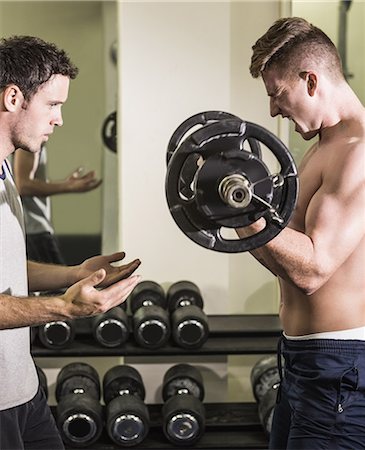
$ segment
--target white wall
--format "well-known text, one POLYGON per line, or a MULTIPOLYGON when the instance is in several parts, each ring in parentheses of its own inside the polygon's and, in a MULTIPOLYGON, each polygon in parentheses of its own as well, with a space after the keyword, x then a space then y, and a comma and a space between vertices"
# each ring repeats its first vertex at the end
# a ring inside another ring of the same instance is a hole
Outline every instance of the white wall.
MULTIPOLYGON (((168 210, 165 197, 166 147, 173 131, 186 118, 200 111, 215 109, 230 111, 275 130, 277 122, 269 118, 267 100, 260 82, 249 79, 248 71, 250 46, 259 34, 257 25, 253 28, 246 26, 259 10, 262 17, 266 15, 268 24, 278 9, 273 1, 263 4, 247 3, 245 7, 224 2, 198 3, 128 3, 121 4, 120 15, 121 64, 120 69, 120 154, 121 194, 119 229, 122 246, 131 258, 140 257, 143 264, 140 271, 145 279, 152 279, 167 285, 182 278, 192 280, 200 286, 206 300, 206 311, 210 313, 255 312, 269 312, 273 310, 274 289, 264 303, 250 304, 250 297, 266 283, 272 281, 272 277, 255 264, 253 257, 238 255, 231 256, 202 248, 188 239, 175 224, 168 210), (232 268, 241 265, 240 277, 232 276, 232 268)), ((262 18, 262 30, 266 25, 262 18)))
MULTIPOLYGON (((181 279, 188 279, 197 283, 201 289, 205 300, 205 311, 210 314, 277 313, 278 292, 275 278, 247 254, 228 255, 207 250, 190 241, 175 224, 168 210, 165 197, 166 147, 173 132, 182 121, 198 112, 211 109, 226 110, 278 132, 278 122, 270 118, 266 93, 260 80, 251 80, 248 70, 253 43, 279 15, 279 3, 271 1, 263 2, 119 2, 119 112, 119 130, 120 212, 119 223, 120 247, 126 250, 129 259, 138 257, 143 261, 139 271, 145 280, 151 279, 166 286, 181 279)), ((230 358, 229 377, 211 377, 212 385, 209 391, 241 401, 244 395, 250 395, 247 374, 252 362, 251 356, 248 367, 243 358, 230 358)), ((151 377, 153 372, 152 384, 156 387, 167 362, 155 357, 147 364, 141 360, 139 369, 151 377)), ((226 359, 212 362, 215 374, 224 373, 226 359)))

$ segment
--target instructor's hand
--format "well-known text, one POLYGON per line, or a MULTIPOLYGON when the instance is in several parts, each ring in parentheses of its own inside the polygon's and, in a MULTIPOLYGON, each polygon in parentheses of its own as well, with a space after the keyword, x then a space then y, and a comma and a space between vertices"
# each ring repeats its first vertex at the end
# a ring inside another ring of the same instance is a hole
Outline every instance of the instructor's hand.
POLYGON ((97 284, 101 288, 105 288, 123 279, 127 278, 138 268, 141 263, 139 259, 136 259, 129 263, 122 265, 118 264, 125 258, 125 252, 117 252, 110 255, 99 255, 86 260, 78 266, 78 279, 81 280, 100 269, 104 269, 105 273, 105 277, 97 284))
POLYGON ((99 269, 80 281, 69 287, 61 297, 66 303, 68 317, 72 319, 100 314, 103 313, 125 301, 134 288, 140 280, 140 276, 136 275, 130 276, 124 279, 120 279, 104 289, 98 289, 105 281, 107 274, 104 269, 99 269))

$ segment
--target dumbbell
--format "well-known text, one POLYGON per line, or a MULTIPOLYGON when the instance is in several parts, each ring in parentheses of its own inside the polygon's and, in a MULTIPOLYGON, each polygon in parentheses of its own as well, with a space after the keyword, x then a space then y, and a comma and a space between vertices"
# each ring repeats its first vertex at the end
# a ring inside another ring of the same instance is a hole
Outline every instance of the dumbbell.
POLYGON ((269 435, 271 431, 273 415, 277 396, 277 390, 280 385, 280 377, 277 365, 277 356, 269 356, 261 359, 253 366, 250 377, 251 379, 251 384, 254 396, 258 404, 258 412, 260 421, 266 433, 269 435))
POLYGON ((171 331, 169 315, 166 309, 166 299, 165 292, 159 284, 153 281, 141 281, 134 289, 129 297, 128 301, 133 317, 133 332, 135 339, 139 345, 145 348, 154 349, 159 348, 166 344, 170 337, 171 331))
POLYGON ((103 427, 102 407, 99 401, 101 392, 99 376, 95 369, 87 363, 75 362, 64 366, 59 373, 56 382, 56 389, 55 393, 57 402, 57 424, 63 440, 65 444, 78 447, 88 447, 95 442, 100 437, 103 427))
POLYGON ((150 422, 148 409, 144 402, 145 394, 145 389, 141 375, 135 368, 127 365, 120 365, 112 368, 107 371, 103 379, 103 391, 104 401, 106 405, 106 430, 111 440, 120 446, 127 447, 136 445, 142 442, 146 437, 149 431, 149 424, 150 422))
POLYGON ((47 348, 54 349, 59 349, 64 348, 68 346, 73 342, 75 335, 75 326, 73 321, 68 321, 58 320, 49 322, 40 326, 39 325, 38 334, 40 342, 47 348))
POLYGON ((35 365, 37 372, 38 377, 40 386, 42 388, 45 395, 46 399, 48 399, 48 385, 46 375, 42 368, 37 365, 35 365))
POLYGON ((106 312, 97 316, 92 319, 92 328, 94 339, 101 345, 105 347, 116 347, 124 344, 128 339, 130 333, 130 329, 127 314, 125 310, 126 306, 124 302, 123 304, 113 308, 106 312))
POLYGON ((203 310, 203 299, 200 290, 197 285, 189 281, 180 281, 171 285, 167 292, 167 299, 168 305, 171 315, 171 325, 173 338, 176 344, 184 348, 195 349, 201 347, 207 340, 209 333, 208 319, 203 310))
POLYGON ((169 441, 175 445, 188 446, 194 445, 203 435, 205 428, 205 409, 202 401, 204 397, 204 389, 202 376, 198 369, 188 364, 177 364, 169 369, 165 374, 163 380, 162 395, 164 402, 162 410, 163 420, 163 430, 164 434, 169 441))

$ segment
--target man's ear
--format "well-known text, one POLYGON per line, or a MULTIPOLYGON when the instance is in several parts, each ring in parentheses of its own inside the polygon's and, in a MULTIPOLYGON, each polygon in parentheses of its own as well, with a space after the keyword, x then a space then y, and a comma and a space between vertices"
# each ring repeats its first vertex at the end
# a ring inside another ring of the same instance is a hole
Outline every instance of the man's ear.
POLYGON ((11 112, 15 111, 23 105, 24 101, 24 97, 19 87, 18 86, 13 84, 6 87, 3 92, 3 103, 5 110, 11 112))
POLYGON ((312 72, 308 72, 307 77, 307 90, 309 95, 312 96, 314 95, 317 88, 317 82, 318 82, 316 74, 312 72))

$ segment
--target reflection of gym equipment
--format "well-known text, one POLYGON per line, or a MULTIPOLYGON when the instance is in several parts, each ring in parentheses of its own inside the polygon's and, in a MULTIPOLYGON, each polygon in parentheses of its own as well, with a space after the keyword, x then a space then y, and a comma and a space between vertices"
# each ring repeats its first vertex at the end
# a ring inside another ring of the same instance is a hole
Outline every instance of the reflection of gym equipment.
POLYGON ((39 326, 38 332, 38 336, 40 341, 46 348, 55 349, 59 349, 64 348, 70 345, 73 341, 75 337, 75 325, 73 321, 69 321, 57 320, 39 326))
POLYGON ((68 445, 80 447, 88 447, 95 442, 100 437, 103 427, 103 423, 102 408, 100 404, 100 383, 98 374, 94 368, 88 364, 79 362, 81 363, 71 363, 63 367, 58 375, 56 383, 57 417, 57 424, 64 442, 68 445))
POLYGON ((347 80, 353 77, 353 74, 349 72, 347 62, 347 25, 348 13, 352 4, 352 0, 340 0, 339 4, 339 11, 338 34, 338 46, 337 44, 338 49, 341 59, 343 70, 344 75, 347 80))
POLYGON ((176 344, 184 348, 190 348, 194 349, 199 348, 205 343, 208 338, 209 332, 208 318, 203 311, 203 299, 200 291, 197 285, 189 281, 180 281, 171 285, 167 293, 167 302, 171 315, 171 326, 173 338, 176 344))
POLYGON ((127 314, 125 311, 126 306, 124 302, 120 305, 113 308, 108 311, 93 318, 92 329, 94 339, 104 347, 116 347, 125 343, 129 336, 130 332, 127 314))
POLYGON ((261 359, 254 365, 251 371, 251 384, 254 396, 258 404, 258 412, 260 421, 266 433, 269 435, 271 431, 273 415, 277 396, 277 391, 280 385, 280 377, 277 365, 277 356, 269 356, 261 359))
POLYGON ((204 397, 204 389, 202 376, 198 369, 188 364, 177 364, 169 369, 164 375, 162 393, 164 404, 162 409, 163 421, 163 431, 167 439, 175 445, 188 446, 194 445, 203 435, 205 428, 205 409, 202 401, 204 397))
POLYGON ((103 123, 102 128, 102 139, 105 146, 110 150, 117 153, 117 113, 118 112, 114 111, 107 116, 103 123))
POLYGON ((149 428, 149 413, 147 407, 144 403, 145 393, 144 385, 141 376, 137 370, 130 366, 124 365, 112 367, 105 375, 103 381, 104 400, 106 405, 106 430, 111 439, 117 444, 124 447, 134 446, 142 442, 148 434, 149 428))
POLYGON ((208 111, 193 116, 181 124, 172 136, 167 149, 166 197, 171 214, 179 227, 191 240, 208 249, 229 253, 247 251, 262 246, 276 236, 288 224, 296 203, 298 184, 296 167, 293 158, 284 144, 273 134, 259 125, 236 118, 227 118, 228 113, 213 111, 208 111), (247 237, 236 239, 224 238, 224 230, 249 226, 261 218, 265 219, 261 231, 247 237), (272 173, 263 159, 262 147, 270 151, 270 155, 275 157, 279 170, 272 173), (201 127, 192 132, 195 125, 201 127))
POLYGON ((169 315, 166 309, 166 297, 164 291, 160 285, 153 281, 142 281, 137 285, 129 296, 128 300, 133 317, 133 331, 136 342, 141 346, 145 348, 155 349, 164 346, 169 339, 171 332, 169 315))
POLYGON ((115 66, 116 64, 117 66, 117 59, 118 47, 117 40, 114 40, 111 45, 110 48, 110 56, 111 60, 115 66))

